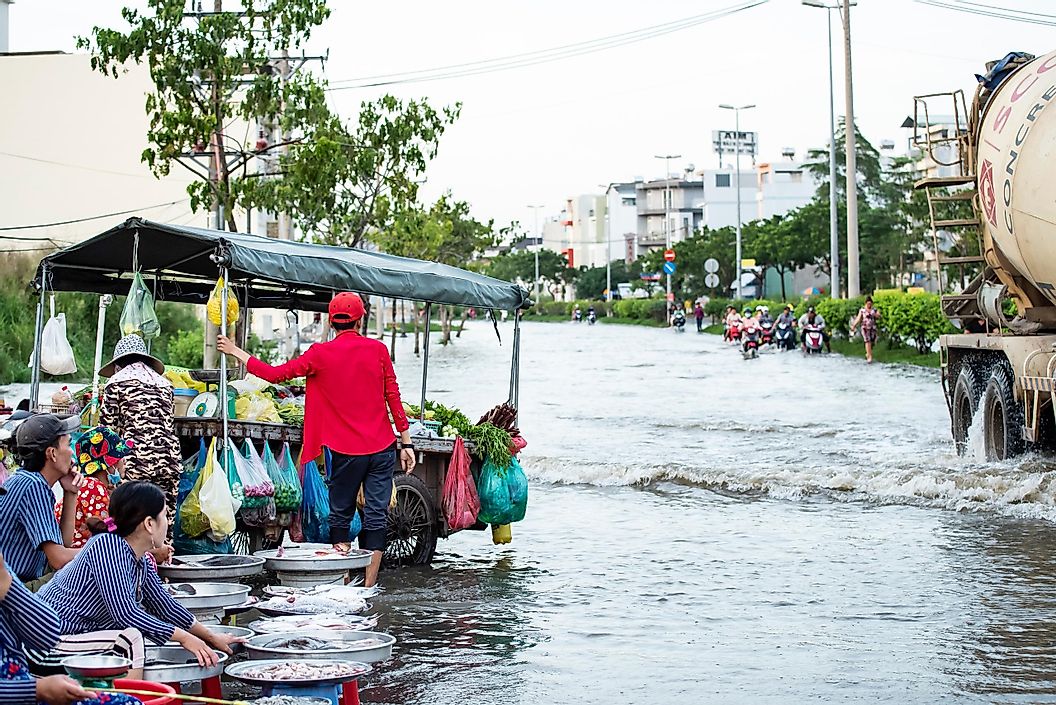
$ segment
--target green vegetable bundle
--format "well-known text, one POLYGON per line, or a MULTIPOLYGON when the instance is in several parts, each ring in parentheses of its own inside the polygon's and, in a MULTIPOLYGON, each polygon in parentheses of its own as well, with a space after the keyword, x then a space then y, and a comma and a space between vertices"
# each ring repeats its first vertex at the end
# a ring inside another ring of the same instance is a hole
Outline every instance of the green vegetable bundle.
POLYGON ((476 447, 476 456, 491 462, 501 469, 509 466, 512 457, 511 453, 512 439, 510 432, 495 426, 490 423, 483 423, 469 429, 467 436, 473 441, 476 447))

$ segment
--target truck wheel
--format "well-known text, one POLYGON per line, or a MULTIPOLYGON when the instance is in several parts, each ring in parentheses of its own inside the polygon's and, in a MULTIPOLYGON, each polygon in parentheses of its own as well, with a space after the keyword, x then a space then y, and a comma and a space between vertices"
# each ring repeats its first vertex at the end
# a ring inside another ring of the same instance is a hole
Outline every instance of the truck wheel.
POLYGON ((431 494, 422 480, 415 476, 402 474, 394 476, 396 503, 389 511, 386 544, 383 563, 389 568, 431 563, 437 543, 437 509, 431 494))
POLYGON ((1000 364, 994 368, 988 381, 983 399, 984 442, 987 461, 1004 461, 1022 453, 1024 449, 1022 434, 1023 421, 1021 408, 1014 398, 1012 373, 1006 365, 1000 364))
POLYGON ((985 391, 984 387, 974 369, 966 363, 962 366, 956 381, 952 397, 952 431, 957 454, 962 457, 967 449, 969 428, 978 409, 980 399, 985 391))

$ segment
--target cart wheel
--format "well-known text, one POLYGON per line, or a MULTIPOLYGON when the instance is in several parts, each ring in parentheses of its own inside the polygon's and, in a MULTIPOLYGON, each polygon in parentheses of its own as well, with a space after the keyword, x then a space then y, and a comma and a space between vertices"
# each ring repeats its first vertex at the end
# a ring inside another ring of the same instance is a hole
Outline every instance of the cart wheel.
POLYGON ((394 477, 396 500, 395 507, 389 510, 384 565, 389 568, 413 565, 428 564, 433 558, 437 542, 437 512, 431 496, 425 484, 417 476, 401 474, 394 477))

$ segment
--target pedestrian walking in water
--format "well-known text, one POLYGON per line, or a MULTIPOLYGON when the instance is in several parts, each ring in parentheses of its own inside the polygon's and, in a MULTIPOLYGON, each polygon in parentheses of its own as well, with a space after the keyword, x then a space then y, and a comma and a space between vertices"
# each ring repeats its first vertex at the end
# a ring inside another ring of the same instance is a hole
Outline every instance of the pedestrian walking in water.
POLYGON ((877 339, 878 331, 878 322, 881 316, 880 312, 874 308, 874 304, 871 297, 867 297, 864 305, 850 325, 852 335, 860 324, 865 347, 867 363, 873 363, 873 347, 877 339))
POLYGON ((697 329, 698 333, 703 332, 703 322, 705 314, 704 310, 701 304, 697 302, 694 308, 694 315, 697 329))

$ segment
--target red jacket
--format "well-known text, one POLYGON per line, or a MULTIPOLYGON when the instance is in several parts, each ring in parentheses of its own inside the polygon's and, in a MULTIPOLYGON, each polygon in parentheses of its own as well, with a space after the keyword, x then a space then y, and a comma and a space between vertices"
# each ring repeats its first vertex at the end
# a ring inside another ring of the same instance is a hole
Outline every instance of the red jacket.
POLYGON ((395 436, 386 411, 387 405, 399 433, 408 430, 409 424, 403 408, 395 373, 386 346, 382 342, 364 337, 353 331, 347 331, 328 342, 314 344, 302 355, 282 365, 271 366, 254 357, 248 361, 247 368, 250 373, 275 384, 302 376, 306 377, 306 396, 302 459, 304 463, 319 457, 323 447, 347 455, 368 455, 384 450, 394 443, 395 436))

